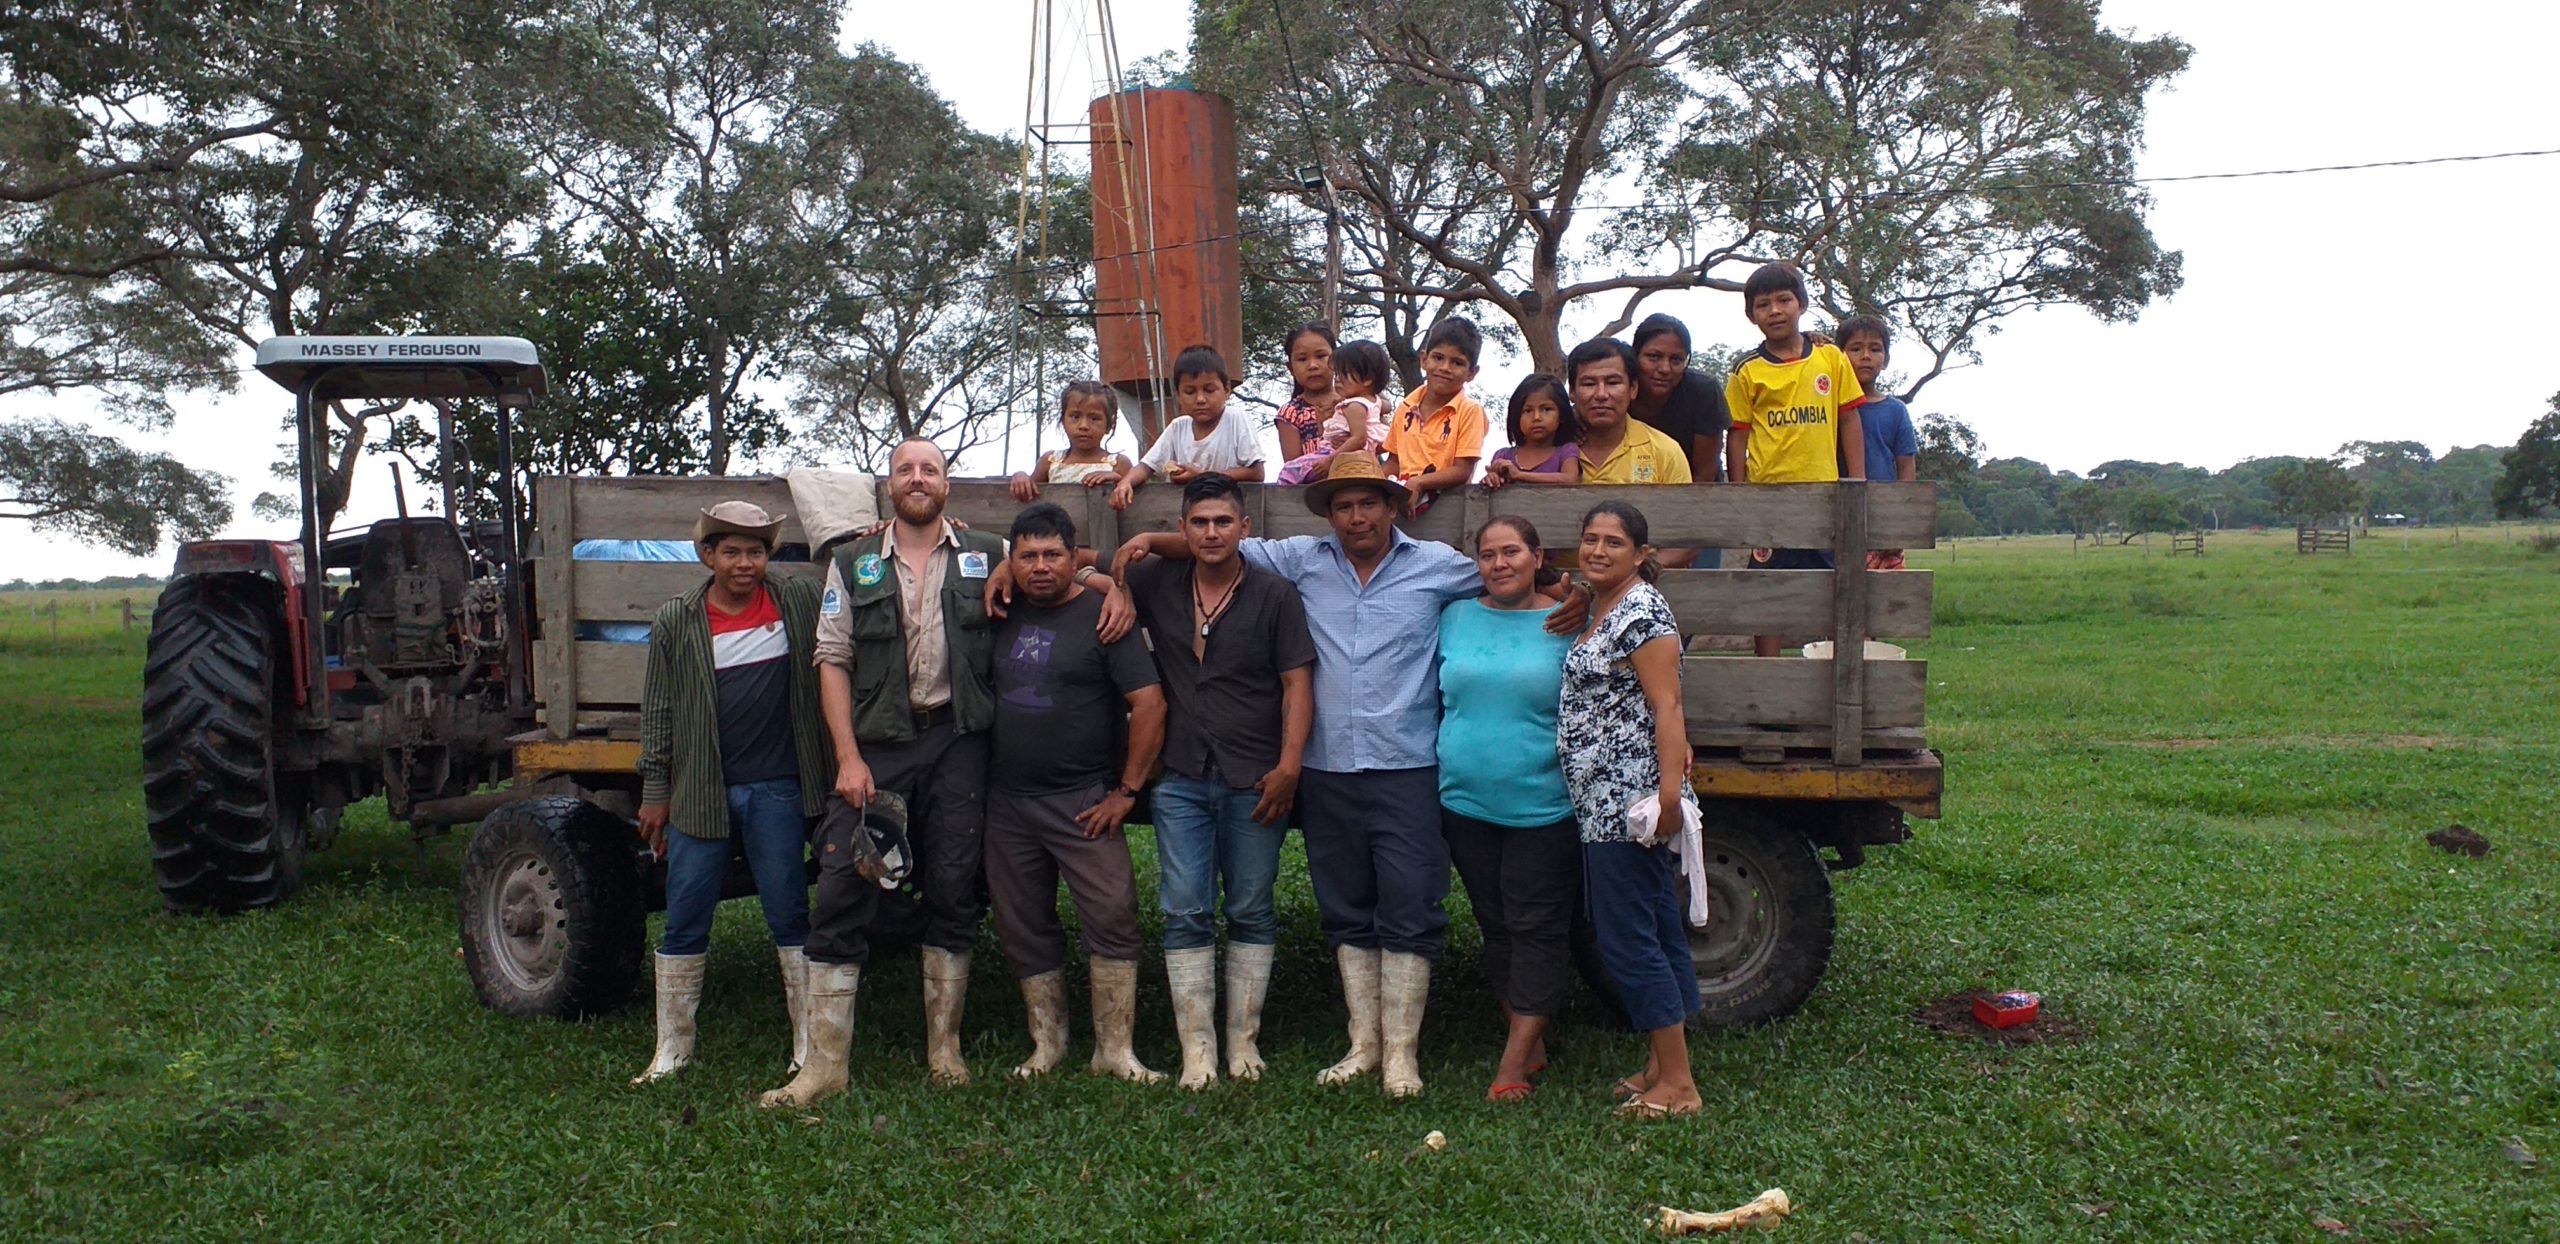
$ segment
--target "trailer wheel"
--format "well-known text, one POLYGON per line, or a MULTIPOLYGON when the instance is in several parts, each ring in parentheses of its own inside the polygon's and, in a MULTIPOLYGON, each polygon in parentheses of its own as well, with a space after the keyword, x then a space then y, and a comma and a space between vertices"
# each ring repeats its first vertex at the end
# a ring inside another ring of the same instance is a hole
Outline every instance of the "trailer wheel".
POLYGON ((142 744, 146 811, 155 878, 167 910, 177 914, 230 913, 275 905, 300 888, 306 844, 302 810, 280 795, 273 748, 279 706, 277 678, 284 644, 277 584, 252 574, 181 575, 167 587, 154 611, 144 675, 142 744))
POLYGON ((550 796, 505 805, 484 819, 468 847, 460 887, 460 941, 466 968, 484 1005, 508 1016, 578 1020, 613 1012, 628 1003, 640 973, 646 913, 631 826, 574 796, 550 796))
POLYGON ((1834 907, 1828 872, 1813 844, 1800 831, 1747 817, 1718 817, 1712 812, 1702 834, 1709 894, 1709 923, 1704 929, 1690 929, 1690 949, 1700 987, 1702 1008, 1690 1023, 1696 1028, 1736 1028, 1764 1024, 1791 1014, 1808 999, 1827 968, 1834 937, 1834 907))

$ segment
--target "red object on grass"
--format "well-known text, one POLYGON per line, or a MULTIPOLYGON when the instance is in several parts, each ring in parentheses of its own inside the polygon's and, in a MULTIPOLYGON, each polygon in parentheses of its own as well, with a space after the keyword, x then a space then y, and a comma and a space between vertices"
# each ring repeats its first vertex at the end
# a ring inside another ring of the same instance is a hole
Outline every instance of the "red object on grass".
POLYGON ((2040 995, 2029 992, 2008 992, 1996 995, 1977 997, 1972 1004, 1973 1013, 1977 1021, 1992 1029, 2004 1029, 2033 1022, 2040 1014, 2040 995))

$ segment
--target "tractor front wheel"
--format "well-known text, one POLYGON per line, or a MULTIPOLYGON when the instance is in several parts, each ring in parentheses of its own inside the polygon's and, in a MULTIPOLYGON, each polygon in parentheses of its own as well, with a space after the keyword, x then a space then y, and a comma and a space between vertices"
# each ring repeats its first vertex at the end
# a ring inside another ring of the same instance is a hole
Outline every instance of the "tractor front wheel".
POLYGON ((468 848, 460 887, 460 940, 466 967, 484 1006, 507 1015, 578 1020, 613 1012, 628 1003, 640 974, 646 913, 632 827, 601 808, 573 796, 546 796, 504 805, 481 823, 468 848))

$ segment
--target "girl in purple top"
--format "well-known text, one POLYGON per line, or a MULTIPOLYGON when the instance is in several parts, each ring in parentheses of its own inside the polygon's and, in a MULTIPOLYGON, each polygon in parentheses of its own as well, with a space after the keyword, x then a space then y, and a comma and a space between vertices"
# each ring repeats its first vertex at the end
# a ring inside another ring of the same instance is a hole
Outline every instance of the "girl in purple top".
POLYGON ((1581 481, 1582 467, 1577 441, 1581 430, 1565 385, 1553 376, 1534 374, 1524 379, 1509 398, 1507 427, 1511 444, 1493 453, 1482 484, 1490 490, 1513 483, 1556 485, 1574 485, 1581 481))

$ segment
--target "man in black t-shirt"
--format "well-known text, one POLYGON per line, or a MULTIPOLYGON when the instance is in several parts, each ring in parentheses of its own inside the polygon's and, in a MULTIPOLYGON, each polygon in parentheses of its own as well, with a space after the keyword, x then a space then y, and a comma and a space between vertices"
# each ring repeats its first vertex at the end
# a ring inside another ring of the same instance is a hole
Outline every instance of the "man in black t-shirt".
POLYGON ((1138 1061, 1131 1046, 1140 943, 1134 875, 1122 827, 1162 745, 1166 705, 1154 665, 1137 636, 1103 644, 1097 636, 1103 598, 1075 583, 1075 529, 1064 509, 1044 502, 1022 509, 1012 526, 1008 559, 1019 598, 995 629, 991 669, 995 704, 983 850, 990 903, 1000 942, 1021 987, 1034 1049, 1014 1074, 1035 1077, 1056 1068, 1065 1051, 1068 1027, 1062 970, 1067 952, 1055 894, 1062 874, 1079 916, 1091 977, 1096 1072, 1147 1084, 1165 1078, 1138 1061))
POLYGON ((1150 558, 1127 567, 1131 598, 1164 682, 1169 708, 1164 773, 1153 802, 1166 968, 1183 1055, 1182 1088, 1206 1089, 1217 1076, 1218 910, 1226 914, 1225 1023, 1228 1076, 1256 1080, 1265 1068, 1257 1042, 1280 930, 1272 891, 1312 724, 1314 645, 1299 591, 1285 578, 1247 565, 1239 546, 1252 535, 1238 484, 1211 474, 1184 485, 1182 520, 1189 561, 1150 558))

